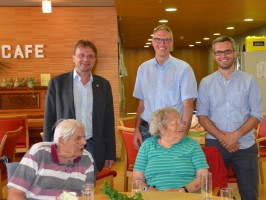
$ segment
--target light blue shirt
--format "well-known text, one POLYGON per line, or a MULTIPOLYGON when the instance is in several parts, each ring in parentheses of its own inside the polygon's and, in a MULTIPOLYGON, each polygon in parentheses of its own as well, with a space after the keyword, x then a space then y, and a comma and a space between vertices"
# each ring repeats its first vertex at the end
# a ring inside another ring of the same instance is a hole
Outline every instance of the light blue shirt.
MULTIPOLYGON (((222 74, 218 71, 206 77, 201 81, 199 89, 197 104, 197 116, 203 115, 208 117, 220 131, 232 132, 238 129, 245 123, 248 118, 252 116, 256 117, 260 122, 262 119, 262 101, 261 92, 259 87, 255 79, 250 75, 246 73, 241 71, 235 70, 231 76, 229 81, 226 81, 222 74)), ((248 148, 253 145, 255 141, 254 130, 252 129, 251 131, 244 135, 239 139, 240 145, 240 149, 248 148)), ((207 139, 216 139, 211 135, 207 133, 207 139)))
POLYGON ((192 69, 189 64, 185 62, 174 57, 170 56, 163 66, 160 66, 154 58, 145 62, 140 66, 138 70, 137 75, 133 96, 141 100, 144 100, 144 111, 141 115, 141 118, 148 122, 150 119, 152 114, 155 110, 160 109, 167 106, 172 107, 178 109, 182 117, 183 109, 183 101, 187 99, 193 98, 197 98, 197 84, 194 73, 192 69))
POLYGON ((74 100, 75 107, 75 111, 76 119, 80 121, 84 124, 85 130, 86 139, 88 139, 92 137, 93 136, 92 131, 92 123, 93 95, 92 87, 93 77, 91 73, 90 77, 91 77, 88 83, 84 85, 81 82, 81 78, 77 73, 75 69, 74 68, 73 79, 74 100))

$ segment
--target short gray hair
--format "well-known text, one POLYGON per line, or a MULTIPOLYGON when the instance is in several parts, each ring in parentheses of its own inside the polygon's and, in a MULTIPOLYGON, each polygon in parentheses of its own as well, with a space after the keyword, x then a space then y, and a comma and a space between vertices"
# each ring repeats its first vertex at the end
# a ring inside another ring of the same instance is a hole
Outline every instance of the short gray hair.
POLYGON ((214 47, 214 46, 216 43, 225 42, 227 41, 231 43, 233 50, 236 50, 236 45, 234 39, 228 36, 222 36, 220 37, 219 37, 214 40, 213 40, 212 44, 212 48, 213 52, 215 50, 214 47))
POLYGON ((170 38, 173 39, 173 34, 170 28, 164 24, 162 25, 160 25, 155 28, 153 32, 153 34, 160 30, 164 30, 170 33, 170 38))
POLYGON ((63 139, 69 139, 73 133, 77 128, 83 128, 84 130, 84 126, 80 121, 73 119, 61 119, 56 122, 54 136, 54 141, 57 145, 60 137, 63 137, 63 139))
POLYGON ((165 129, 167 128, 167 124, 169 121, 169 116, 173 114, 177 115, 180 119, 180 114, 178 110, 171 107, 167 107, 160 109, 154 112, 152 115, 149 126, 149 131, 152 136, 157 135, 158 135, 159 129, 160 128, 165 129))

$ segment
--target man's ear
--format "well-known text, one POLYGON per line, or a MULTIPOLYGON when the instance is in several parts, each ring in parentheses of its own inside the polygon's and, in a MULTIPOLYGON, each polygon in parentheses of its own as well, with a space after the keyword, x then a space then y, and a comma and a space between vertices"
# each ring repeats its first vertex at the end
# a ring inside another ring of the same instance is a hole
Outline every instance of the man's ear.
POLYGON ((63 136, 60 136, 58 139, 58 143, 60 144, 64 144, 64 141, 63 136))

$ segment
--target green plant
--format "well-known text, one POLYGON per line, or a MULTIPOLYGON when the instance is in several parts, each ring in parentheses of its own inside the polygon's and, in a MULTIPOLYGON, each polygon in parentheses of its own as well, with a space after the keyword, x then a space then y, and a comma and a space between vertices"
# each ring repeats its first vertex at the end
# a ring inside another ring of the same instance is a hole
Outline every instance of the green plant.
POLYGON ((101 189, 100 192, 108 196, 109 196, 110 200, 144 200, 141 193, 136 193, 133 197, 129 197, 125 194, 120 193, 116 190, 110 187, 110 185, 106 182, 104 182, 104 189, 101 189))

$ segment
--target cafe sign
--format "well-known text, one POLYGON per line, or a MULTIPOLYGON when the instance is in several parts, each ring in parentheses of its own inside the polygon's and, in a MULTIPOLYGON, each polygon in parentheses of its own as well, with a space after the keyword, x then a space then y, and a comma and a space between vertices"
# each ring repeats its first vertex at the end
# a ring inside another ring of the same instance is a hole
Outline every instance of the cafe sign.
POLYGON ((44 46, 43 44, 38 44, 34 45, 22 45, 24 46, 18 45, 17 44, 15 48, 10 45, 1 45, 1 58, 6 59, 15 58, 20 58, 24 59, 25 58, 29 58, 31 54, 32 55, 36 58, 44 58, 43 50, 44 46))

